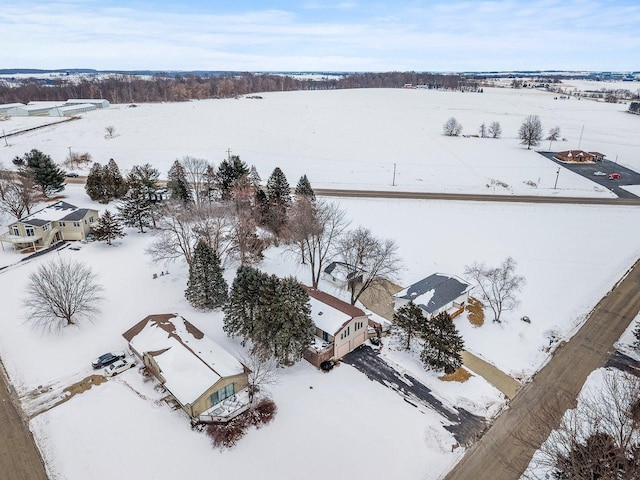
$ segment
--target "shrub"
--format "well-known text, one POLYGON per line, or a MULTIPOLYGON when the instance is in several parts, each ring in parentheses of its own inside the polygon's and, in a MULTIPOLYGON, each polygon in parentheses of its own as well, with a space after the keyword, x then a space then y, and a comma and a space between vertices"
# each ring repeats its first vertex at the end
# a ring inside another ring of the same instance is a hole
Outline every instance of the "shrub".
POLYGON ((271 422, 274 418, 277 412, 277 407, 273 401, 269 398, 263 397, 249 411, 251 417, 250 422, 258 428, 271 422))
POLYGON ((213 445, 220 448, 231 448, 236 445, 239 440, 244 436, 249 425, 247 421, 247 415, 241 415, 226 423, 218 423, 206 425, 206 433, 212 441, 213 445))

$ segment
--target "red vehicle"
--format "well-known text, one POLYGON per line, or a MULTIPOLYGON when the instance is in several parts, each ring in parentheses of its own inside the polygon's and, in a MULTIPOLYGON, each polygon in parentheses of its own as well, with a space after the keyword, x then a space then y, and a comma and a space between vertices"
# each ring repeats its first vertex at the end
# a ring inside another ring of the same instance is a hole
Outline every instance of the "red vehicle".
POLYGON ((615 179, 620 179, 621 175, 620 173, 611 173, 613 174, 609 174, 608 178, 612 180, 615 179))

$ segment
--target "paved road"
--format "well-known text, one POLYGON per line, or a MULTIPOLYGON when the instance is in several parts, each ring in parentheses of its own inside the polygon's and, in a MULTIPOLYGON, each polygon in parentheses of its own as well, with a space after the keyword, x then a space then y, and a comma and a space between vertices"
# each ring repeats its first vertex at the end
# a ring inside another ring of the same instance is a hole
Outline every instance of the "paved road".
POLYGON ((0 414, 0 478, 4 480, 48 480, 42 460, 30 432, 23 422, 13 402, 7 386, 4 371, 0 364, 0 414))
POLYGON ((555 152, 546 152, 540 151, 538 153, 554 162, 564 168, 580 175, 592 181, 605 187, 621 198, 638 198, 638 196, 631 193, 620 187, 624 185, 640 185, 640 173, 634 171, 609 160, 604 160, 592 163, 570 163, 562 162, 554 157, 555 152), (620 178, 616 180, 609 179, 608 175, 612 173, 620 173, 620 178), (606 174, 602 176, 596 176, 593 172, 602 172, 606 174))
POLYGON ((570 197, 554 197, 511 195, 469 194, 418 192, 363 190, 324 189, 318 188, 313 190, 317 196, 372 198, 418 199, 464 201, 487 202, 526 203, 559 204, 608 205, 640 205, 640 198, 612 198, 570 197))
POLYGON ((511 408, 498 417, 496 421, 479 442, 474 445, 447 476, 445 480, 518 480, 529 463, 536 449, 533 445, 540 445, 550 434, 534 424, 536 415, 547 403, 555 403, 561 407, 560 412, 571 408, 587 377, 592 371, 606 364, 611 355, 614 344, 640 310, 640 259, 622 280, 596 306, 583 326, 569 342, 559 349, 543 369, 535 376, 533 381, 522 388, 511 404, 511 408), (527 437, 525 442, 521 436, 527 437))
POLYGON ((408 403, 417 407, 422 406, 435 411, 452 423, 443 427, 451 432, 459 444, 468 445, 476 441, 485 429, 485 422, 483 418, 473 414, 463 408, 456 408, 444 404, 432 394, 430 389, 413 377, 398 371, 384 361, 375 350, 367 345, 363 345, 342 358, 342 362, 352 366, 366 375, 369 379, 377 382, 397 392, 408 403))

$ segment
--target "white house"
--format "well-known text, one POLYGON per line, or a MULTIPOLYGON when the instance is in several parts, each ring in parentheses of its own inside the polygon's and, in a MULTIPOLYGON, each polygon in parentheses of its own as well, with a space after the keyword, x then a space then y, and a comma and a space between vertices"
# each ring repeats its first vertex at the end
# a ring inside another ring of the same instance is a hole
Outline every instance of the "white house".
POLYGON ((428 319, 442 312, 446 311, 453 318, 462 313, 469 298, 469 293, 472 288, 468 283, 456 276, 438 273, 435 273, 415 283, 399 292, 394 295, 394 307, 396 310, 411 302, 417 305, 421 308, 428 319))
POLYGON ((366 278, 367 273, 363 270, 343 262, 333 261, 322 270, 322 278, 340 288, 348 288, 350 283, 353 282, 359 283, 363 282, 366 278))
POLYGON ((369 319, 362 310, 333 296, 319 290, 307 287, 307 291, 310 297, 311 315, 316 328, 316 337, 314 342, 305 354, 305 359, 317 367, 325 360, 337 360, 356 348, 367 340, 369 319))
POLYGON ((4 250, 4 243, 11 243, 17 250, 31 249, 35 251, 47 248, 60 241, 67 240, 85 240, 87 235, 99 219, 99 212, 94 209, 80 208, 63 201, 58 201, 46 207, 16 221, 9 225, 9 232, 0 235, 0 243, 4 250))

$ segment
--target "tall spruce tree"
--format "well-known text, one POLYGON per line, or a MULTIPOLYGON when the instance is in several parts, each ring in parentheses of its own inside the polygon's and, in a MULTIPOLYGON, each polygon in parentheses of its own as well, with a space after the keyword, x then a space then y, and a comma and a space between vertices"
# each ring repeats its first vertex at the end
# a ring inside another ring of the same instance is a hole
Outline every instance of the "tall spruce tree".
POLYGON ((175 160, 168 173, 167 187, 171 193, 171 199, 180 201, 185 205, 193 203, 193 197, 186 177, 186 173, 181 163, 177 160, 175 160))
POLYGON ((104 170, 101 164, 96 161, 92 166, 87 177, 85 185, 85 190, 87 194, 92 200, 101 202, 102 203, 108 203, 110 196, 107 194, 104 170))
POLYGON ((104 180, 106 193, 110 199, 118 199, 123 198, 127 191, 127 187, 125 179, 123 177, 117 164, 112 157, 103 168, 103 178, 104 180))
POLYGON ((259 295, 260 285, 267 280, 269 276, 250 266, 240 266, 237 271, 231 287, 228 299, 223 308, 224 316, 223 329, 230 337, 241 336, 243 345, 252 338, 257 316, 260 314, 260 303, 259 295))
POLYGON ((206 242, 199 240, 194 252, 193 258, 189 270, 189 278, 187 288, 185 292, 185 297, 194 308, 205 310, 210 310, 224 305, 228 295, 228 286, 223 276, 223 270, 221 266, 219 258, 206 242))
POLYGON ((14 158, 14 163, 19 164, 24 164, 32 178, 35 185, 39 187, 44 197, 48 197, 52 194, 62 191, 64 188, 65 174, 53 161, 50 156, 36 149, 32 149, 30 152, 26 153, 21 157, 14 158), (18 159, 20 163, 15 163, 18 159))
POLYGON ((409 351, 411 344, 411 339, 422 332, 425 328, 427 320, 424 316, 421 308, 412 302, 409 303, 395 311, 393 315, 393 321, 396 326, 403 330, 406 340, 405 348, 409 351))
POLYGON ((122 224, 118 217, 113 215, 107 210, 100 218, 95 227, 93 227, 93 233, 98 241, 106 241, 107 245, 112 245, 112 240, 123 237, 126 235, 123 230, 122 224))
POLYGON ((287 211, 291 204, 291 190, 285 175, 279 167, 276 167, 267 181, 266 192, 267 201, 266 208, 262 215, 264 225, 271 229, 274 233, 278 234, 282 229, 286 221, 287 211))
POLYGON ((138 228, 140 233, 144 233, 144 227, 151 227, 153 223, 152 210, 152 206, 148 190, 139 177, 132 172, 128 176, 127 180, 128 190, 124 197, 121 201, 117 208, 124 224, 127 226, 138 228))
POLYGON ((307 177, 305 173, 300 179, 296 187, 295 192, 296 195, 301 195, 306 197, 313 202, 315 199, 315 194, 307 177))
POLYGON ((441 312, 426 323, 425 328, 423 332, 424 344, 421 354, 421 359, 425 367, 429 369, 442 370, 447 374, 452 373, 462 365, 462 360, 460 352, 464 349, 464 344, 463 340, 447 312, 441 312))
POLYGON ((143 165, 137 165, 132 167, 127 180, 129 189, 131 189, 131 184, 132 179, 136 182, 138 187, 148 198, 149 202, 154 203, 160 200, 158 195, 159 185, 159 170, 152 166, 152 165, 148 163, 143 165))
POLYGON ((251 165, 250 170, 248 174, 248 177, 254 189, 260 189, 262 180, 255 166, 256 165, 251 165))
POLYGON ((216 181, 219 193, 223 200, 228 200, 231 196, 231 190, 237 181, 249 173, 249 170, 246 163, 241 160, 239 156, 233 154, 229 159, 223 160, 218 167, 216 174, 216 181))

